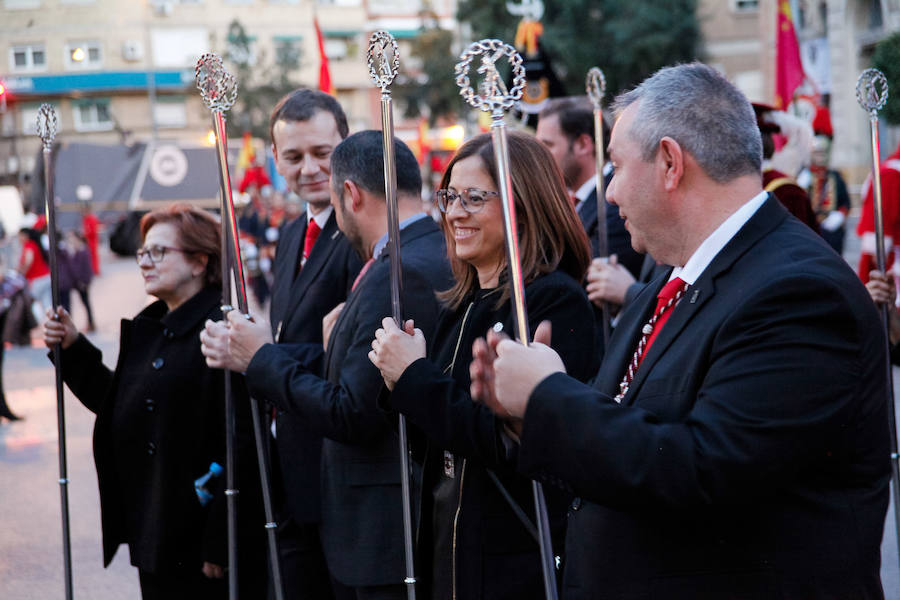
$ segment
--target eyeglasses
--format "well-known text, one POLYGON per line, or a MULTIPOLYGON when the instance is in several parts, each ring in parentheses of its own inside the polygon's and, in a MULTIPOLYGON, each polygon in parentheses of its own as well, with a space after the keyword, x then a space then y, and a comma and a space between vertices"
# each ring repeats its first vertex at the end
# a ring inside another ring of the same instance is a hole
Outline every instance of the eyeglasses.
POLYGON ((460 201, 463 209, 469 213, 474 213, 480 211, 489 198, 499 196, 499 192, 486 191, 475 188, 467 188, 458 193, 448 189, 440 189, 435 192, 435 196, 439 209, 444 213, 448 212, 452 204, 458 200, 460 201))
POLYGON ((151 263, 155 264, 163 260, 167 251, 181 252, 183 253, 187 251, 177 248, 158 245, 155 245, 141 248, 136 251, 136 260, 139 265, 145 256, 149 256, 151 263))

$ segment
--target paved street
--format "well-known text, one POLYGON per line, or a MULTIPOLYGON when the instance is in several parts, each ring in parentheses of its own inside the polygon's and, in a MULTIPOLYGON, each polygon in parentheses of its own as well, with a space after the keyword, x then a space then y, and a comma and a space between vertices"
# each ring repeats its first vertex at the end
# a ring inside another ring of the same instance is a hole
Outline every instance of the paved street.
MULTIPOLYGON (((43 347, 7 350, 3 371, 8 402, 12 410, 26 417, 24 421, 0 425, 0 600, 44 600, 64 597, 59 500, 55 396, 53 385, 53 372, 43 347)), ((68 393, 66 403, 70 505, 75 599, 126 600, 139 598, 136 570, 130 566, 126 549, 122 547, 108 570, 102 569, 102 562, 97 484, 91 449, 93 415, 68 393)), ((120 318, 135 315, 147 300, 133 260, 106 256, 103 276, 92 285, 92 294, 99 330, 90 337, 103 350, 105 362, 112 367, 116 354, 120 318)), ((884 541, 882 574, 887 598, 900 598, 900 575, 892 509, 888 514, 884 541)), ((86 320, 78 299, 73 301, 76 323, 82 327, 86 320)))

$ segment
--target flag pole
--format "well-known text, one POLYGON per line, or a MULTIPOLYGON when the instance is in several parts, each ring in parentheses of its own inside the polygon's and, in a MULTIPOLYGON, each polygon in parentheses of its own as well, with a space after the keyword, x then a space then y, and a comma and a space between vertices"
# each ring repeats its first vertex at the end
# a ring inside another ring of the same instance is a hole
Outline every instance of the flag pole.
MULTIPOLYGON (((602 70, 597 67, 592 67, 588 72, 586 78, 586 92, 593 106, 594 126, 594 138, 596 165, 597 225, 598 241, 598 258, 609 258, 606 215, 607 211, 607 203, 605 197, 605 182, 603 170, 605 165, 605 144, 603 128, 603 115, 602 100, 605 94, 606 80, 602 70)), ((602 331, 605 349, 609 347, 611 317, 609 303, 603 299, 601 304, 602 318, 602 331)))

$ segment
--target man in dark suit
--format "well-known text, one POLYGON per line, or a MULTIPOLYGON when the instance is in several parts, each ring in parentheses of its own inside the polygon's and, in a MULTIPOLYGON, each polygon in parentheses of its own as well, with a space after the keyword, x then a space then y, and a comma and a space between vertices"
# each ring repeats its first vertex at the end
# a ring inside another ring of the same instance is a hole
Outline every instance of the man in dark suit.
MULTIPOLYGON (((598 255, 597 187, 596 156, 593 109, 585 97, 571 97, 550 100, 540 114, 535 135, 550 151, 562 173, 566 185, 573 196, 576 210, 589 238, 593 257, 598 255)), ((630 236, 615 206, 606 204, 607 245, 609 254, 617 255, 618 262, 630 271, 635 278, 639 274, 643 256, 632 248, 630 236)), ((604 125, 604 139, 610 139, 604 125)))
MULTIPOLYGON (((330 200, 330 157, 333 150, 348 134, 347 118, 333 96, 318 91, 299 89, 283 97, 275 107, 270 118, 270 133, 276 168, 285 179, 289 188, 307 204, 305 212, 284 227, 279 239, 273 266, 274 281, 270 309, 270 320, 273 339, 287 350, 304 343, 322 344, 322 322, 324 317, 345 299, 362 263, 338 228, 330 200)), ((320 538, 320 472, 322 436, 295 415, 276 409, 271 431, 272 478, 278 518, 277 534, 285 597, 319 599, 329 598, 332 594, 320 538)))
MULTIPOLYGON (((322 453, 322 537, 329 571, 334 581, 337 598, 405 598, 403 532, 398 441, 391 422, 375 403, 384 381, 368 357, 372 336, 385 314, 391 313, 387 235, 381 132, 363 131, 347 138, 332 153, 332 202, 340 228, 359 255, 367 261, 331 331, 326 333, 326 351, 321 344, 305 344, 292 353, 273 343, 266 325, 236 315, 229 319, 228 354, 223 363, 234 370, 246 372, 251 394, 299 417, 313 431, 325 437, 322 453)), ((395 147, 404 315, 424 331, 433 331, 439 307, 434 291, 449 288, 451 277, 442 233, 432 219, 421 211, 421 177, 416 159, 406 145, 397 140, 395 147)))
MULTIPOLYGON (((510 427, 519 434, 518 462, 522 472, 563 485, 578 495, 569 518, 564 586, 566 598, 780 598, 882 598, 879 549, 888 501, 890 458, 883 326, 865 291, 846 264, 815 234, 760 188, 761 143, 750 102, 714 69, 698 63, 663 69, 620 99, 609 151, 617 170, 607 194, 625 218, 635 247, 677 267, 649 285, 623 314, 593 388, 566 377, 554 352, 538 342, 531 347, 491 339, 499 358, 491 363, 489 345, 480 344, 474 368, 478 393, 509 417, 510 427)), ((547 339, 543 326, 536 339, 547 339)))

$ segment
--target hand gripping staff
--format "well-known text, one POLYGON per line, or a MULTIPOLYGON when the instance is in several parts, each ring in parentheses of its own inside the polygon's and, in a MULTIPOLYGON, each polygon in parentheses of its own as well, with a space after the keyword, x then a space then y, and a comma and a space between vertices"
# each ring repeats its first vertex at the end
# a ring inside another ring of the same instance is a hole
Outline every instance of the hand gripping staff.
MULTIPOLYGON (((503 212, 508 270, 512 295, 516 341, 526 345, 530 342, 530 337, 519 253, 514 200, 511 180, 507 134, 504 115, 522 96, 525 80, 525 71, 521 57, 513 47, 497 39, 485 39, 471 44, 461 55, 455 69, 456 81, 461 90, 460 95, 473 107, 492 114, 491 131, 503 212), (507 57, 512 70, 513 80, 512 90, 508 90, 494 64, 502 57, 507 57), (477 72, 484 76, 476 93, 472 88, 469 77, 470 65, 475 57, 481 57, 477 72)), ((546 503, 541 484, 533 481, 533 487, 546 599, 556 600, 557 593, 554 562, 546 503)))
MULTIPOLYGON (((880 150, 878 126, 878 111, 883 108, 888 98, 888 85, 884 74, 876 69, 870 68, 863 71, 858 78, 856 88, 856 97, 861 107, 869 114, 872 156, 872 176, 876 246, 876 261, 878 270, 885 274, 886 265, 884 237, 882 193, 880 174, 880 150)), ((887 361, 886 375, 889 393, 889 417, 891 453, 893 502, 898 545, 900 543, 900 490, 900 466, 898 462, 898 448, 893 387, 892 365, 887 361)), ((885 327, 889 331, 889 310, 897 310, 882 303, 880 307, 885 327)), ((889 335, 885 337, 886 347, 886 355, 890 356, 890 343, 889 335)))
MULTIPOLYGON (((212 113, 219 169, 221 198, 223 314, 233 309, 231 305, 233 283, 238 310, 248 316, 248 305, 233 202, 226 147, 227 140, 224 113, 232 107, 237 97, 237 84, 234 76, 225 70, 220 57, 211 52, 199 57, 195 71, 196 83, 203 101, 212 113)), ((235 415, 230 373, 226 370, 225 377, 226 447, 226 492, 228 519, 229 599, 236 600, 238 592, 237 561, 237 514, 236 497, 238 490, 234 489, 234 424, 235 415)), ((283 594, 270 489, 269 473, 264 444, 265 436, 261 422, 258 402, 251 396, 250 403, 266 521, 270 568, 276 600, 283 600, 283 594)))
MULTIPOLYGON (((39 109, 37 117, 37 132, 42 142, 42 150, 45 185, 45 217, 47 224, 49 240, 49 263, 51 279, 51 297, 54 319, 58 319, 56 311, 60 305, 59 286, 59 270, 57 258, 58 246, 54 192, 54 167, 52 157, 52 145, 58 130, 58 119, 54 108, 48 104, 43 104, 39 109)), ((73 599, 71 546, 70 535, 66 445, 64 393, 60 344, 52 347, 53 360, 55 368, 55 378, 57 405, 59 478, 61 505, 65 598, 69 600, 73 599)))
MULTIPOLYGON (((597 220, 598 244, 598 257, 607 258, 609 254, 606 218, 607 206, 605 195, 605 182, 603 170, 605 163, 605 143, 603 129, 603 117, 602 100, 605 94, 606 82, 603 72, 597 67, 592 67, 588 72, 586 78, 586 92, 593 106, 596 170, 597 220)), ((602 329, 604 344, 604 348, 608 348, 610 335, 610 310, 608 302, 603 301, 601 305, 602 313, 602 329)))
MULTIPOLYGON (((394 155, 394 133, 392 99, 389 87, 399 71, 399 50, 395 38, 387 31, 375 31, 370 38, 367 53, 368 70, 375 86, 381 89, 381 115, 383 139, 383 154, 385 197, 387 207, 388 249, 390 261, 390 288, 392 316, 397 326, 403 330, 403 319, 400 298, 402 282, 402 269, 399 245, 399 220, 396 187, 396 167, 394 155)), ((409 600, 416 600, 414 562, 409 461, 406 420, 400 413, 398 423, 404 539, 405 565, 407 593, 409 600)))

